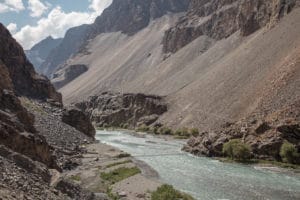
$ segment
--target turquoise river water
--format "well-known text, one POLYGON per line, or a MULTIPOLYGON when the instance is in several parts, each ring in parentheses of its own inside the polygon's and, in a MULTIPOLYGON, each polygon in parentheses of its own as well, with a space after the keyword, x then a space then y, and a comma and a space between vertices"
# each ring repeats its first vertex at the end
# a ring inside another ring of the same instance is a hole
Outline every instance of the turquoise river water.
POLYGON ((216 160, 203 157, 197 157, 181 151, 183 141, 168 141, 148 135, 145 137, 137 137, 127 133, 118 131, 97 131, 96 138, 102 142, 118 148, 130 154, 138 159, 143 161, 157 171, 160 177, 161 181, 172 185, 180 190, 190 194, 197 199, 202 200, 300 200, 300 174, 280 173, 271 170, 259 167, 236 164, 223 163, 216 160))

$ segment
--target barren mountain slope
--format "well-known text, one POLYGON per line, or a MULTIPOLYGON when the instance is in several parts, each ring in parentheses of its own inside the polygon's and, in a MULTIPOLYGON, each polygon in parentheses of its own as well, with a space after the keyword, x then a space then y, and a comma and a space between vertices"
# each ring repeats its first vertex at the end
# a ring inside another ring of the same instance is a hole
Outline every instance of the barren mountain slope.
POLYGON ((277 103, 277 99, 281 93, 285 95, 283 101, 291 101, 299 96, 299 73, 299 65, 291 65, 298 57, 297 51, 300 46, 300 10, 296 9, 285 17, 278 25, 271 29, 267 27, 247 37, 241 37, 238 32, 225 39, 216 42, 206 36, 201 36, 171 56, 162 53, 162 32, 170 27, 173 17, 166 16, 152 22, 150 26, 131 37, 119 33, 101 34, 90 42, 89 50, 92 54, 77 57, 71 60, 71 64, 85 64, 89 66, 90 70, 64 87, 60 90, 64 95, 64 100, 68 103, 81 100, 91 95, 107 90, 130 92, 140 92, 167 96, 169 104, 169 111, 160 119, 171 126, 197 126, 209 128, 213 125, 227 121, 234 121, 254 111, 264 100, 267 93, 274 94, 274 98, 266 104, 265 108, 270 105, 279 106, 286 102, 277 103), (285 71, 286 84, 276 88, 282 92, 277 94, 271 84, 275 81, 281 82, 282 70, 285 71))

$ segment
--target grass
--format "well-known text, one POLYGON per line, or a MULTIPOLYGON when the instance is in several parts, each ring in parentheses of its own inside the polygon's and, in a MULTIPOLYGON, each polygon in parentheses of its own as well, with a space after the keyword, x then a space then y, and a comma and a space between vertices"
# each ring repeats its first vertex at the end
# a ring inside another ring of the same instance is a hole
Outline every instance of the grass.
POLYGON ((106 192, 108 196, 111 200, 119 200, 119 199, 118 195, 117 195, 112 192, 112 188, 110 187, 108 187, 106 192))
POLYGON ((136 167, 128 168, 122 167, 107 173, 104 172, 100 174, 101 178, 106 181, 110 182, 112 184, 119 182, 125 179, 135 175, 141 173, 140 169, 136 167))
POLYGON ((105 166, 105 168, 109 168, 120 165, 130 163, 133 161, 129 160, 125 160, 125 161, 113 163, 105 166))
POLYGON ((71 180, 76 181, 81 181, 81 177, 78 175, 72 175, 70 178, 71 180))
POLYGON ((161 186, 156 190, 157 191, 152 192, 151 196, 151 200, 194 200, 194 198, 188 194, 182 193, 173 188, 173 186, 165 184, 161 186))
POLYGON ((131 155, 127 153, 121 153, 115 157, 120 158, 124 158, 131 157, 131 155))

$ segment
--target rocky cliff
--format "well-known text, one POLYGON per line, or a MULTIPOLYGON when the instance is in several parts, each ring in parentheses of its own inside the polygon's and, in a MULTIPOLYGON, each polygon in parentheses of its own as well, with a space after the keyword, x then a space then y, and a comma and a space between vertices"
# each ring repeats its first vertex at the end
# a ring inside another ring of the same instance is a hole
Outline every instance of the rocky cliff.
POLYGON ((11 81, 12 88, 16 95, 25 96, 44 100, 49 99, 56 101, 61 103, 62 99, 61 94, 58 93, 47 78, 37 74, 34 70, 32 64, 28 61, 22 48, 11 36, 8 30, 1 24, 0 27, 0 41, 1 45, 0 52, 0 59, 3 65, 1 65, 9 76, 5 78, 11 81))
POLYGON ((228 37, 237 31, 240 31, 241 36, 248 36, 261 28, 267 26, 272 27, 284 16, 293 10, 293 8, 299 6, 300 1, 296 0, 287 1, 277 0, 230 0, 214 0, 210 1, 206 0, 192 0, 187 15, 181 19, 174 27, 166 31, 163 42, 164 47, 163 48, 165 53, 169 52, 174 53, 197 38, 201 36, 205 35, 217 40, 220 40, 228 37))
POLYGON ((64 66, 65 62, 74 55, 79 52, 85 54, 89 53, 85 46, 89 40, 102 33, 119 32, 119 31, 128 35, 133 35, 144 28, 147 27, 151 20, 158 18, 168 13, 176 13, 185 11, 188 7, 188 0, 151 0, 147 1, 131 0, 114 0, 112 4, 97 18, 93 24, 89 25, 84 25, 68 30, 61 44, 52 52, 41 66, 42 72, 50 78, 59 68, 64 66))
MULTIPOLYGON (((27 59, 22 48, 15 40, 4 26, 0 23, 0 134, 0 199, 34 199, 38 198, 53 199, 73 199, 59 186, 56 188, 50 185, 52 175, 51 171, 56 172, 70 169, 76 165, 76 159, 73 157, 79 156, 84 149, 79 147, 83 144, 92 142, 93 138, 86 136, 72 127, 62 122, 61 118, 62 108, 61 94, 57 92, 47 78, 39 75, 35 72, 33 66, 27 59)), ((75 197, 81 199, 96 199, 94 195, 90 192, 79 190, 75 197)), ((76 186, 69 184, 68 189, 76 188, 76 186)), ((62 180, 62 185, 65 185, 62 180)))
POLYGON ((141 125, 150 125, 154 123, 163 113, 167 111, 167 106, 162 97, 150 95, 138 94, 125 94, 105 92, 98 96, 92 96, 86 101, 75 104, 76 107, 88 114, 93 122, 99 127, 123 127, 132 128, 137 127, 141 125))

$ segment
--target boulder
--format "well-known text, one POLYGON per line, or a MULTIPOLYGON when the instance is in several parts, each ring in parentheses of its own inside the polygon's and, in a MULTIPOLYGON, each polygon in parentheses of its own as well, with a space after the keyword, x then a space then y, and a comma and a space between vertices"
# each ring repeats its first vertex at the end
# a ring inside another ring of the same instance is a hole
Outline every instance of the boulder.
POLYGON ((89 118, 86 114, 79 110, 74 108, 72 109, 66 110, 63 112, 62 119, 63 122, 73 127, 79 131, 83 133, 88 136, 93 138, 95 135, 95 129, 92 124, 89 118))

